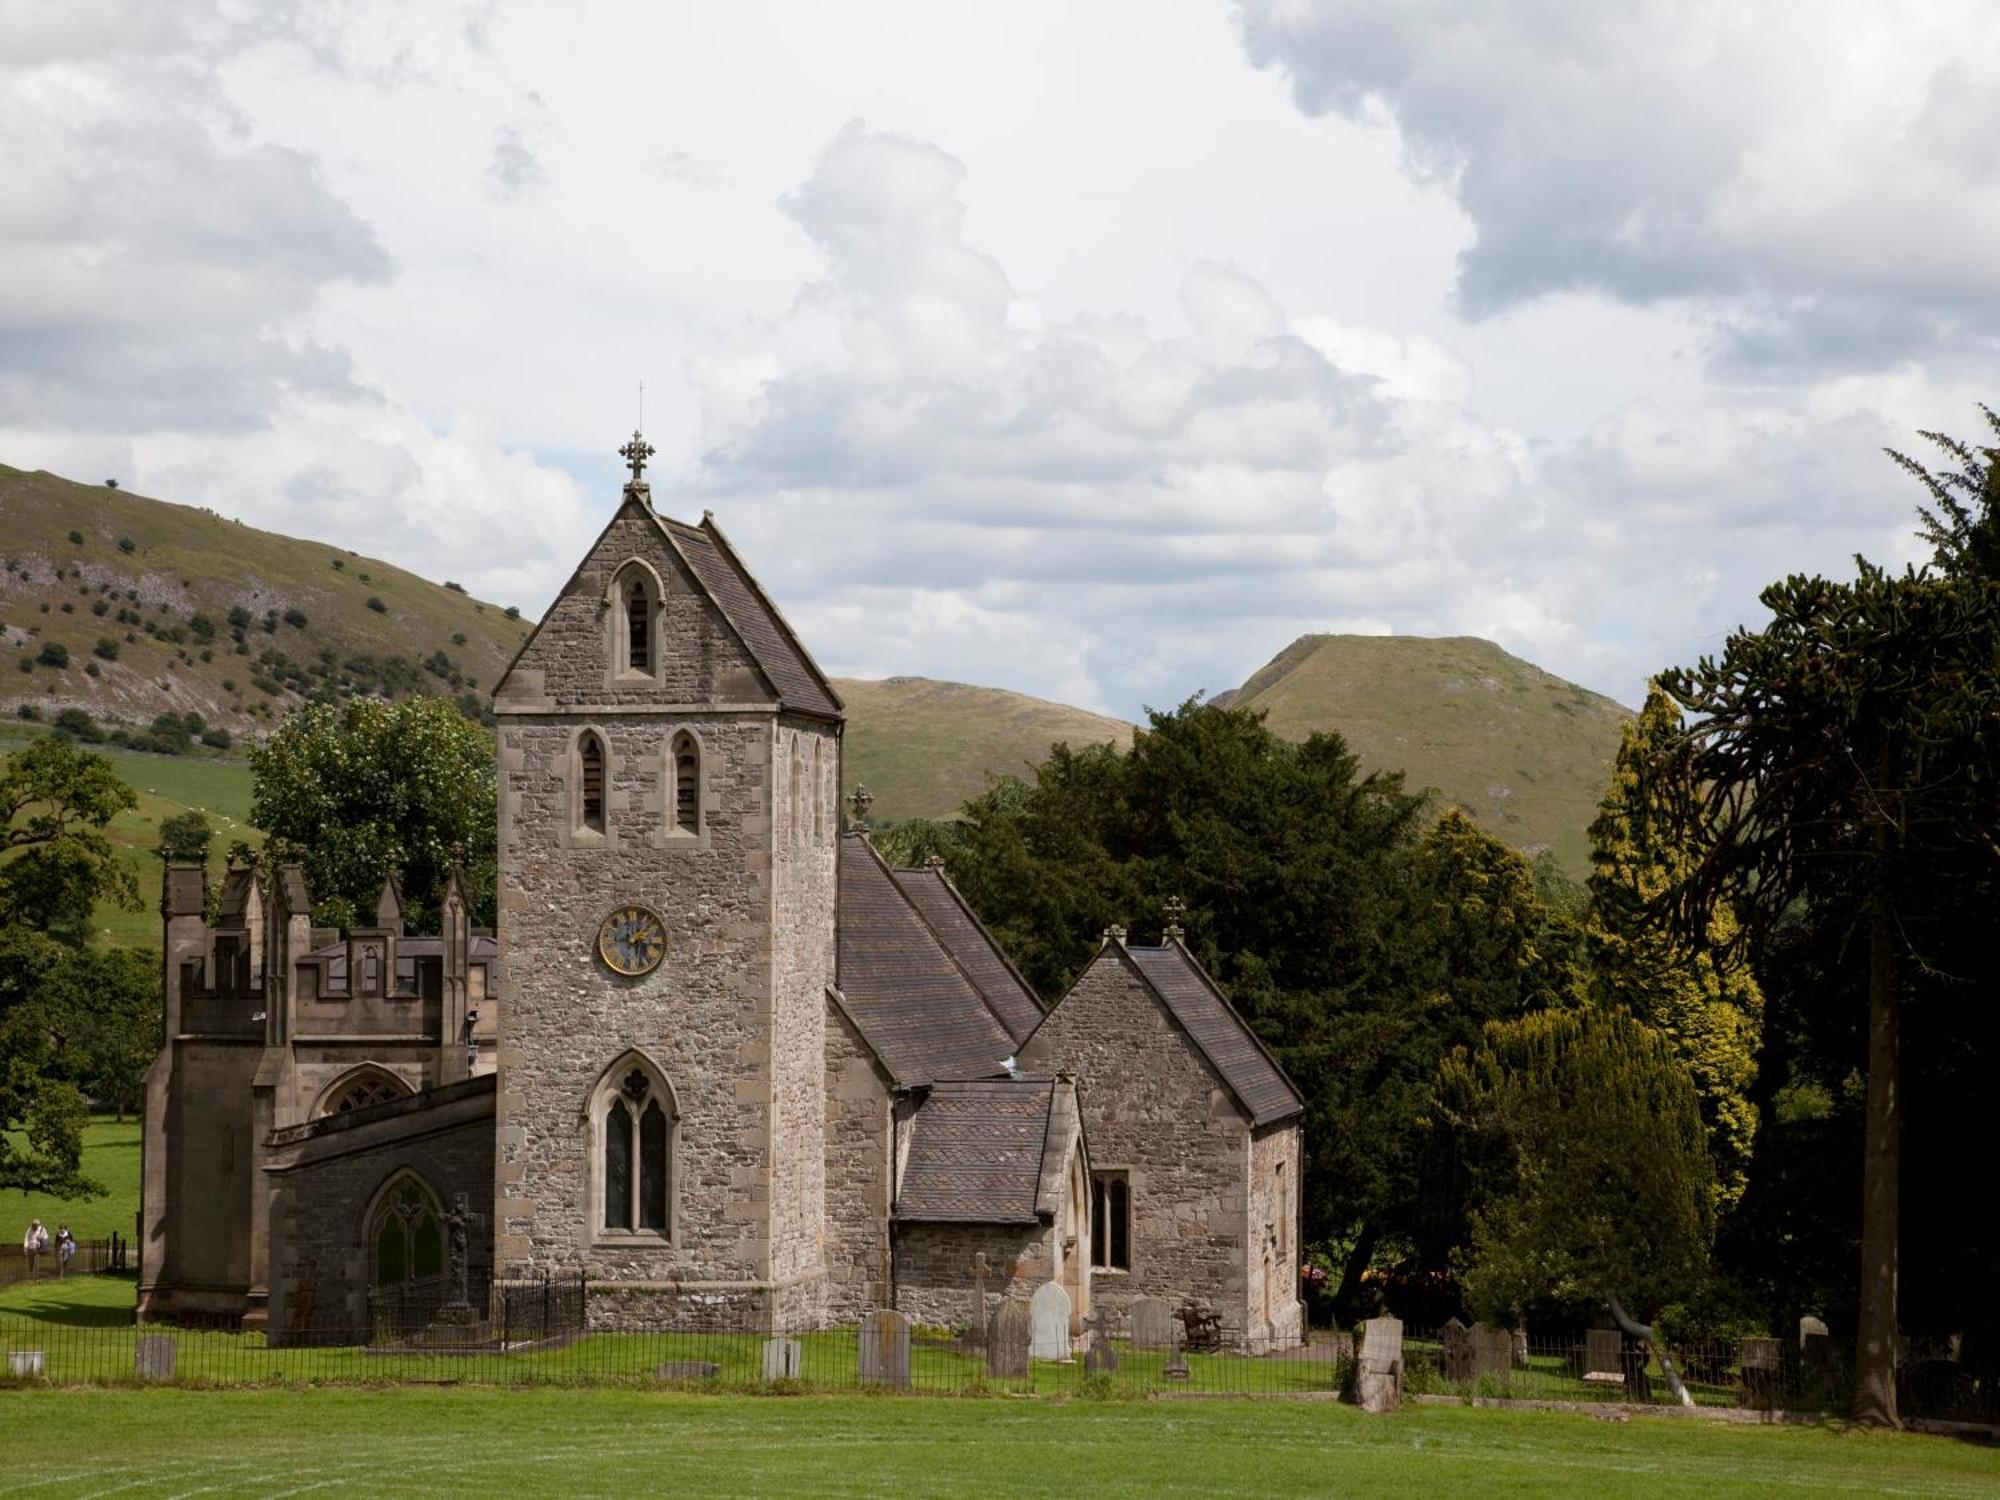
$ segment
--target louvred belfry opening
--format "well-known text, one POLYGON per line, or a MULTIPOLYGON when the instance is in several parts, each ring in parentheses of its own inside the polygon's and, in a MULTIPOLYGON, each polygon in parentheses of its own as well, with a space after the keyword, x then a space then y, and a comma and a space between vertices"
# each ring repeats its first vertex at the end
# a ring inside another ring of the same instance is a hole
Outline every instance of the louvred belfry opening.
POLYGON ((579 748, 581 771, 580 824, 587 831, 602 833, 605 828, 604 803, 604 753, 602 743, 595 734, 586 734, 579 748))

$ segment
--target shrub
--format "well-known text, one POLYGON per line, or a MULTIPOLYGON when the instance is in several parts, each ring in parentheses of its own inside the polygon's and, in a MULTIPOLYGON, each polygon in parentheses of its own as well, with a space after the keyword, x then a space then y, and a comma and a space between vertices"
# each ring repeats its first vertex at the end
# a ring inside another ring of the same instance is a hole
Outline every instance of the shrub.
POLYGON ((303 629, 308 625, 309 619, 306 613, 296 607, 286 609, 283 615, 284 622, 294 628, 303 629))
POLYGON ((457 582, 448 580, 443 585, 444 589, 463 595, 467 591, 457 582))
POLYGON ((102 617, 108 613, 109 606, 106 600, 99 598, 91 606, 93 615, 102 617))
POLYGON ((274 634, 277 628, 278 620, 278 613, 274 610, 269 610, 264 615, 261 624, 263 630, 268 634, 274 634))
POLYGON ((71 543, 77 545, 82 545, 84 540, 83 534, 77 530, 71 530, 68 534, 68 538, 71 543))
POLYGON ((136 543, 128 536, 122 536, 118 539, 117 546, 121 553, 130 554, 136 550, 136 543))
POLYGON ((97 661, 93 660, 86 663, 84 668, 85 674, 95 679, 101 675, 99 665, 97 661))
POLYGON ((372 582, 371 575, 365 571, 357 571, 357 578, 364 583, 372 582))
POLYGON ((387 614, 387 605, 377 596, 370 596, 366 602, 367 607, 372 611, 383 614, 387 614))
POLYGON ((26 673, 33 672, 34 664, 33 660, 24 655, 19 660, 18 664, 20 671, 26 673))
POLYGON ((217 726, 206 729, 200 735, 201 742, 205 745, 220 750, 226 750, 231 747, 232 739, 229 729, 217 726))
POLYGON ((64 600, 60 607, 62 612, 66 614, 74 614, 75 608, 73 601, 64 600))
POLYGON ((517 606, 508 606, 504 612, 505 619, 514 620, 519 620, 521 617, 521 612, 517 606))
POLYGON ((190 617, 187 628, 196 639, 206 642, 215 639, 217 631, 214 620, 204 613, 195 613, 190 617))
POLYGON ((90 714, 82 708, 70 707, 58 712, 53 721, 54 730, 58 735, 87 743, 101 743, 105 737, 104 733, 97 725, 90 714))
POLYGON ((224 691, 230 693, 234 693, 238 691, 238 686, 236 682, 233 678, 224 678, 221 685, 224 691))
POLYGON ((37 659, 39 664, 59 668, 67 668, 69 661, 69 654, 65 645, 55 642, 44 642, 37 659))
POLYGON ((246 631, 252 622, 253 616, 249 609, 241 605, 231 606, 226 615, 227 623, 232 631, 239 633, 246 631))
POLYGON ((339 557, 335 557, 330 560, 332 568, 338 571, 345 569, 345 560, 339 557))
POLYGON ((467 642, 467 636, 462 632, 455 632, 451 638, 453 644, 461 648, 465 646, 467 642))
POLYGON ((115 661, 120 653, 121 645, 117 640, 109 637, 100 637, 93 648, 93 654, 100 659, 107 661, 115 661))
POLYGON ((199 659, 205 663, 211 662, 213 658, 213 653, 211 649, 207 648, 203 648, 199 653, 199 659))
POLYGON ((34 705, 24 702, 17 707, 17 716, 25 721, 32 722, 39 721, 40 717, 39 711, 34 705))

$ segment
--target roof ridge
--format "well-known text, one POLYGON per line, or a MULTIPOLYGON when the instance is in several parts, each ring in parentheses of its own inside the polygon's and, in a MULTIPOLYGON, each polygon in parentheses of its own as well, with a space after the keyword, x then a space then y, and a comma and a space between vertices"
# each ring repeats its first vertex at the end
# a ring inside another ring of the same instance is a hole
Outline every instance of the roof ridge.
POLYGON ((644 507, 645 514, 654 524, 695 585, 728 629, 777 702, 782 706, 783 695, 769 667, 755 650, 741 624, 731 616, 725 603, 701 576, 700 571, 684 550, 683 542, 697 538, 707 541, 706 534, 699 529, 663 516, 649 507, 644 507), (676 536, 675 527, 686 535, 676 536))
MULTIPOLYGON (((1174 952, 1219 1005, 1241 1033, 1273 1069, 1301 1110, 1305 1107, 1304 1095, 1213 979, 1182 943, 1170 943, 1142 951, 1161 953, 1174 952)), ((1125 955, 1132 968, 1172 1016, 1255 1123, 1257 1112, 1196 1032, 1180 1015, 1172 1001, 1127 949, 1125 955)))
POLYGON ((797 654, 802 664, 817 682, 837 713, 844 716, 844 703, 775 601, 749 568, 714 518, 713 511, 705 511, 703 521, 697 529, 708 536, 769 613, 773 621, 797 654))
POLYGON ((1046 1016, 1047 1010, 1036 990, 1027 981, 1003 946, 994 938, 986 924, 979 917, 943 867, 939 866, 933 872, 957 905, 964 913, 1039 1012, 1046 1016))
POLYGON ((1175 940, 1161 945, 1176 951, 1210 992, 1218 1000, 1246 1037, 1278 1074, 1304 1108, 1304 1095, 1246 1017, 1241 1013, 1183 941, 1175 940))
MULTIPOLYGON (((1015 1042, 1012 1030, 984 990, 922 910, 903 887, 897 867, 890 865, 866 836, 860 840, 887 874, 899 900, 913 913, 933 943, 964 981, 1014 1049, 1013 1056, 1018 1056, 1019 1044, 1015 1042)), ((995 1059, 995 1068, 999 1067, 1003 1060, 995 1059)))

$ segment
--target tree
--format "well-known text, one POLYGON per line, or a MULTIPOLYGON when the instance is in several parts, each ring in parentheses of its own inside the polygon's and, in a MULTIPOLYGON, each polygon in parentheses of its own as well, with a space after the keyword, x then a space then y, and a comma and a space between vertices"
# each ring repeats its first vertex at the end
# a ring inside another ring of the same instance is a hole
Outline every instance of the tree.
POLYGON ((1765 934, 1802 901, 1862 939, 1868 959, 1868 1039, 1856 1419, 1890 1426, 1897 1422, 1895 1381, 1902 1113, 1900 1035, 1905 989, 1928 967, 1927 948, 1951 913, 1936 898, 1955 879, 1975 882, 1989 873, 2000 845, 2000 586, 1986 579, 1891 575, 1861 559, 1852 584, 1796 576, 1763 591, 1770 624, 1731 635, 1721 658, 1665 674, 1661 685, 1695 721, 1679 737, 1659 784, 1668 788, 1680 830, 1702 853, 1669 901, 1684 941, 1706 942, 1710 913, 1733 892, 1742 892, 1752 931, 1765 934))
POLYGON ((51 1069, 94 1103, 123 1115, 139 1110, 146 1070, 160 1048, 162 1004, 158 955, 138 948, 74 950, 48 976, 41 998, 43 1017, 52 1039, 51 1069))
POLYGON ((350 926, 372 910, 391 860, 401 862, 401 887, 415 922, 435 919, 455 850, 462 850, 477 923, 492 923, 496 864, 496 788, 493 744, 484 732, 443 699, 415 698, 396 703, 357 699, 342 707, 306 704, 252 753, 252 822, 267 833, 269 858, 297 858, 305 869, 316 903, 315 917, 330 925, 350 926))
POLYGON ((1439 1100, 1447 1125, 1466 1137, 1468 1155, 1485 1162, 1483 1191, 1474 1208, 1471 1258, 1463 1279, 1474 1308, 1482 1317, 1509 1319, 1535 1309, 1577 1315, 1617 1298, 1649 1321, 1663 1306, 1689 1296, 1706 1279, 1713 1228, 1713 1172, 1695 1092, 1674 1044, 1618 1009, 1549 1010, 1487 1025, 1476 1049, 1458 1049, 1440 1069, 1439 1100))
POLYGON ((79 749, 62 737, 38 739, 0 766, 0 927, 24 926, 71 945, 81 945, 89 934, 92 908, 100 898, 138 909, 136 878, 119 860, 104 830, 117 813, 136 806, 136 797, 103 757, 79 749))
POLYGON ((187 809, 162 819, 158 829, 158 852, 162 860, 172 863, 206 864, 214 834, 207 817, 197 809, 187 809))
POLYGON ((1672 1041, 1694 1082, 1716 1167, 1717 1207, 1726 1209, 1742 1199, 1758 1117, 1751 1095, 1763 998, 1736 941, 1738 926, 1730 899, 1718 899, 1708 912, 1699 943, 1680 942, 1670 926, 1656 919, 1661 903, 1687 879, 1700 854, 1671 817, 1672 796, 1657 781, 1675 766, 1670 751, 1684 731, 1681 715, 1667 695, 1655 685, 1638 717, 1626 725, 1609 789, 1591 829, 1590 907, 1586 927, 1590 969, 1599 1004, 1624 1009, 1672 1041))

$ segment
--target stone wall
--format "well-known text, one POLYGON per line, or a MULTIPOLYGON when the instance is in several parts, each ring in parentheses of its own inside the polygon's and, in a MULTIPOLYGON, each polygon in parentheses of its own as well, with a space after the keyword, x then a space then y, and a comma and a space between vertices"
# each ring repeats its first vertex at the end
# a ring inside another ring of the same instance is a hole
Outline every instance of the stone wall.
POLYGON ((1154 996, 1122 951, 1113 948, 1100 955, 1022 1050, 1021 1067, 1032 1074, 1067 1067, 1077 1070, 1079 1099, 1093 1172, 1125 1171, 1131 1191, 1130 1271, 1098 1270, 1091 1279, 1095 1307, 1122 1325, 1134 1299, 1156 1295, 1176 1305, 1190 1298, 1206 1301, 1221 1317, 1226 1334, 1242 1339, 1249 1330, 1248 1250, 1250 1131, 1247 1119, 1219 1078, 1154 996))
POLYGON ((288 1144, 280 1134, 269 1174, 272 1276, 269 1326, 274 1340, 318 1329, 365 1331, 371 1271, 367 1216, 381 1189, 406 1168, 421 1177, 446 1211, 463 1192, 474 1218, 468 1233, 470 1275, 477 1282, 490 1275, 494 1137, 491 1075, 441 1089, 424 1100, 402 1102, 291 1134, 308 1137, 288 1144))
POLYGON ((1055 1274, 1057 1226, 920 1223, 894 1226, 895 1306, 920 1324, 948 1327, 970 1326, 976 1289, 971 1270, 976 1255, 983 1252, 993 1273, 985 1283, 989 1318, 998 1298, 1007 1297, 1025 1301, 1055 1274))
POLYGON ((239 1314, 253 1278, 252 1249, 253 1194, 263 1191, 257 1172, 252 1083, 265 1050, 255 1042, 170 1041, 158 1067, 163 1070, 157 1106, 149 1099, 146 1151, 149 1194, 157 1183, 159 1213, 149 1215, 148 1241, 140 1248, 146 1279, 160 1290, 146 1298, 145 1315, 169 1316, 178 1313, 239 1314))
POLYGON ((892 1081, 844 1013, 829 998, 827 1004, 825 1104, 828 1319, 837 1323, 857 1321, 864 1312, 888 1304, 892 1081))
POLYGON ((1252 1250, 1248 1268, 1249 1338, 1265 1345, 1298 1343, 1304 1332, 1303 1309, 1299 1300, 1298 1189, 1301 1167, 1301 1127, 1296 1119, 1264 1127, 1251 1139, 1248 1243, 1252 1250))

